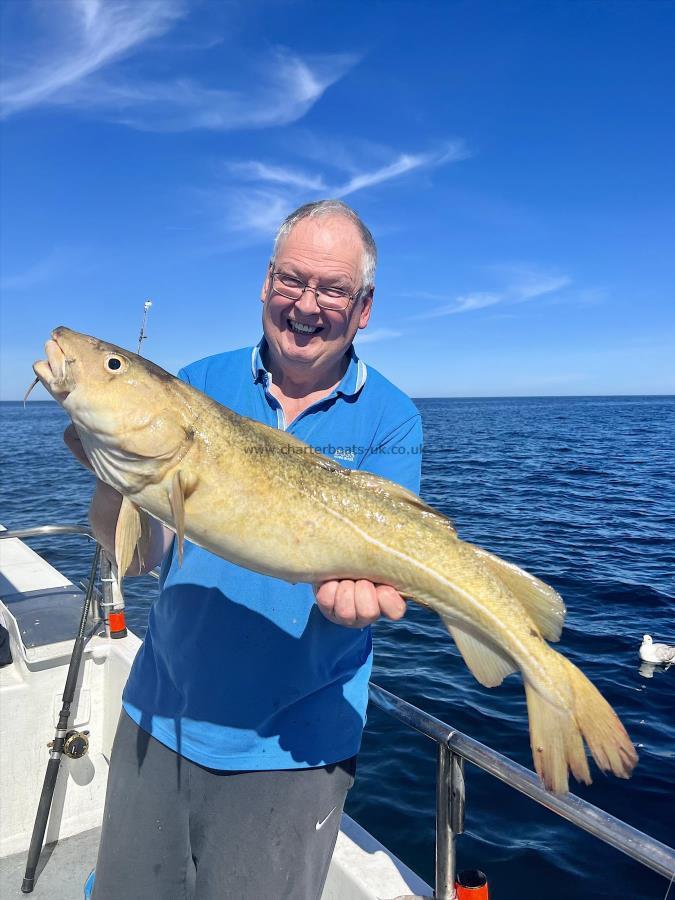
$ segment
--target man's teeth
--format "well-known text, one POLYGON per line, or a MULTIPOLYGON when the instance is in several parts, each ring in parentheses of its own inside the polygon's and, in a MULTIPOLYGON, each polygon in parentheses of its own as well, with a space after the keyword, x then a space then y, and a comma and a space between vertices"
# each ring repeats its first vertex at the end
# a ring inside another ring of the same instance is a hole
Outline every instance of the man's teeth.
POLYGON ((314 334, 322 329, 318 326, 312 326, 303 324, 290 319, 288 321, 291 330, 296 333, 305 335, 314 334))

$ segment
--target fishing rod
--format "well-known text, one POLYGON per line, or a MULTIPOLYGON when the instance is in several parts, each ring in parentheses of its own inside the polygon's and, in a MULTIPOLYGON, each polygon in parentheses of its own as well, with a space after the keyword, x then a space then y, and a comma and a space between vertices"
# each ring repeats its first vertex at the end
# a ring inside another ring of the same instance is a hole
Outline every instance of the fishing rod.
POLYGON ((31 838, 21 891, 28 894, 33 891, 37 866, 39 861, 62 757, 64 753, 70 758, 79 758, 87 753, 88 747, 87 732, 68 731, 68 726, 82 659, 85 641, 85 630, 93 595, 97 569, 102 548, 97 544, 94 554, 77 636, 74 645, 63 694, 63 703, 59 716, 54 738, 50 745, 50 753, 31 838))
POLYGON ((152 300, 147 300, 144 304, 144 311, 138 342, 137 355, 141 355, 141 349, 143 341, 147 339, 147 335, 145 332, 149 310, 152 306, 152 300))

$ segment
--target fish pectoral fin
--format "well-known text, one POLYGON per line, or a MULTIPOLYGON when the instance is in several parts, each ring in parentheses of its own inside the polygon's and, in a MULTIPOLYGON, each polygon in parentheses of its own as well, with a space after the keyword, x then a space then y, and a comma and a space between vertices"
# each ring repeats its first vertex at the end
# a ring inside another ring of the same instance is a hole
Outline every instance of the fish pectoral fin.
POLYGON ((505 677, 518 670, 511 660, 483 642, 454 625, 449 625, 445 622, 466 664, 478 682, 487 687, 495 687, 501 684, 505 677))
POLYGON ((187 473, 177 469, 172 477, 169 493, 169 500, 174 521, 174 525, 178 543, 178 557, 179 565, 182 565, 184 546, 185 524, 185 501, 193 492, 196 486, 196 480, 187 473))
POLYGON ((117 521, 115 536, 115 560, 120 578, 124 577, 132 561, 137 547, 139 551, 139 560, 141 567, 148 547, 150 530, 148 517, 146 513, 126 497, 123 497, 117 521))
POLYGON ((481 548, 474 547, 480 559, 492 574, 501 581, 522 605, 545 639, 549 641, 556 641, 560 638, 566 612, 564 603, 558 592, 544 582, 515 565, 499 558, 481 548))

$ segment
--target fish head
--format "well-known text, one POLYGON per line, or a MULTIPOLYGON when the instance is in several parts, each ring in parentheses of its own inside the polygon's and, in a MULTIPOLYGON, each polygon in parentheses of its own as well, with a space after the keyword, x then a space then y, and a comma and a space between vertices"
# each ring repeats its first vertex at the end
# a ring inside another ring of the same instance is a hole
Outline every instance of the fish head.
POLYGON ((160 480, 167 468, 185 453, 194 435, 192 425, 196 416, 183 384, 167 372, 143 357, 105 341, 58 326, 45 346, 48 359, 34 364, 35 373, 49 391, 57 397, 74 422, 88 458, 100 478, 125 493, 140 488, 142 482, 160 480))

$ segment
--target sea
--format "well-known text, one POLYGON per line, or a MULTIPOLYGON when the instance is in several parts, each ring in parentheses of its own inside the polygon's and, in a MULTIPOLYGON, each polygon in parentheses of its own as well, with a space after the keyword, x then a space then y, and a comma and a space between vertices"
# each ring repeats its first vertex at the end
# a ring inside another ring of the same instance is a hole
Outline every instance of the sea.
MULTIPOLYGON (((675 670, 641 665, 637 651, 644 633, 675 645, 675 396, 630 397, 416 399, 425 424, 422 497, 453 520, 461 536, 523 567, 553 585, 564 596, 568 613, 559 649, 590 676, 619 714, 637 747, 641 760, 630 781, 595 772, 592 786, 573 785, 575 794, 669 845, 675 847, 675 670)), ((491 900, 558 900, 607 898, 665 900, 669 882, 467 763, 465 832, 457 839, 458 868, 479 868, 488 875, 491 900)), ((432 613, 412 603, 400 623, 381 622, 374 627, 375 657, 373 681, 523 765, 532 767, 521 676, 511 675, 498 689, 484 689, 470 675, 442 624, 432 613)), ((349 794, 346 811, 430 883, 434 883, 435 745, 371 706, 354 786, 349 794)), ((62 409, 51 402, 0 403, 1 522, 10 529, 35 524, 85 522, 93 478, 71 458, 60 438, 67 421, 62 409)), ((92 545, 71 538, 32 541, 31 545, 76 582, 87 576, 92 545)), ((127 581, 127 620, 142 636, 157 582, 143 577, 127 581)))

